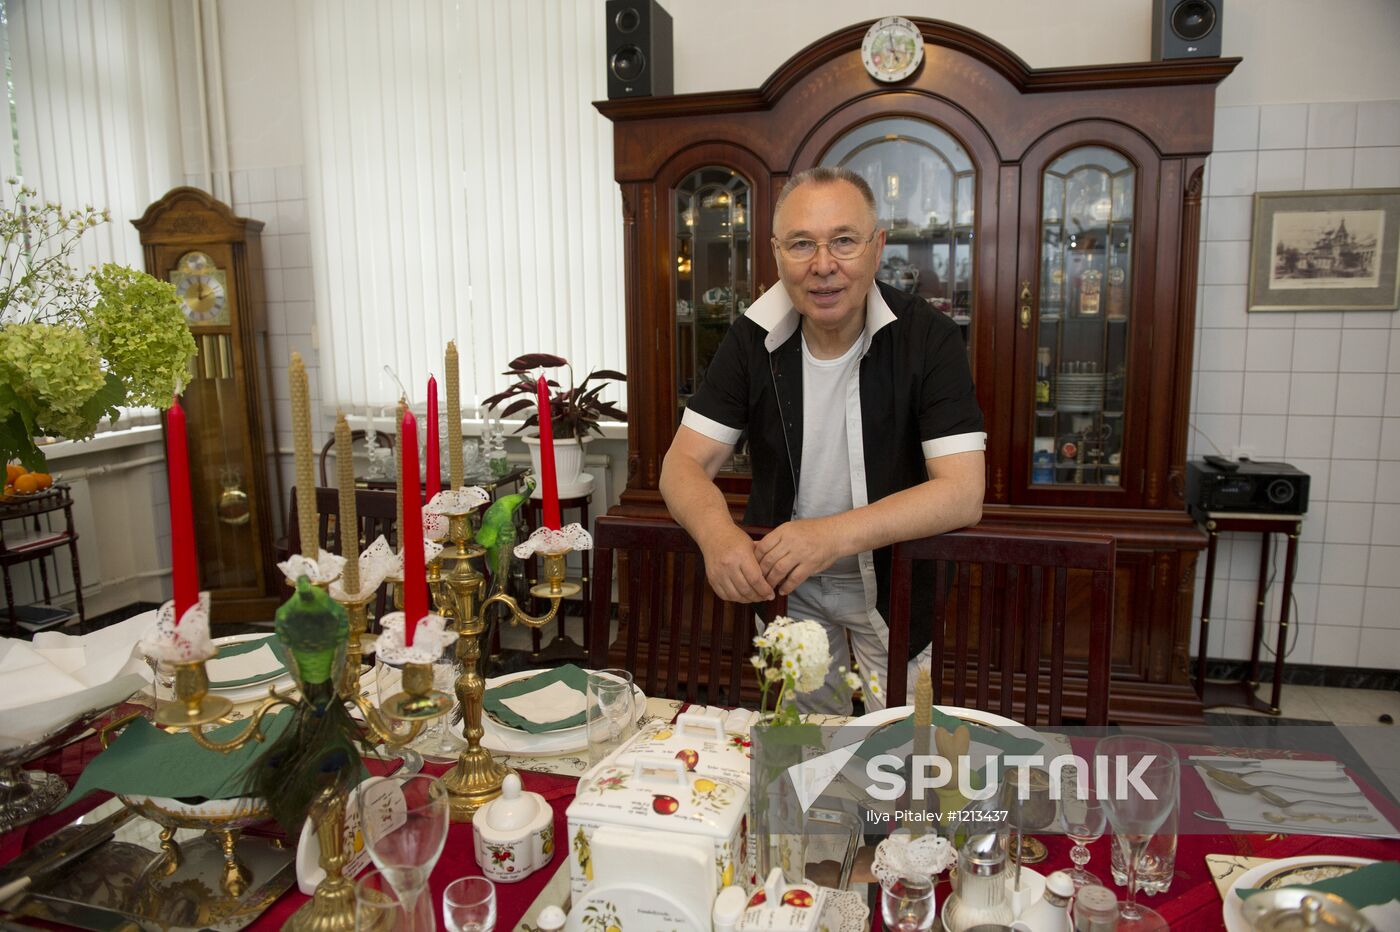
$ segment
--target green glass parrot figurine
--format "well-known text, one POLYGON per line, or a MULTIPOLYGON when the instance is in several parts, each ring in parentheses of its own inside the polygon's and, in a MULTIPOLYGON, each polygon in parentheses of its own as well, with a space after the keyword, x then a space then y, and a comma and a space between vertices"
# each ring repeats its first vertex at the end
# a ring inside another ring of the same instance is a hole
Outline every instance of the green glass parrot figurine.
POLYGON ((509 563, 517 538, 514 515, 529 497, 535 486, 534 477, 526 476, 524 491, 501 497, 491 504, 483 515, 480 527, 476 535, 476 543, 487 551, 487 565, 493 577, 493 589, 499 591, 504 585, 509 573, 509 563))
POLYGON ((267 799, 274 817, 290 835, 299 833, 313 799, 325 786, 339 784, 348 791, 360 778, 359 745, 364 745, 359 726, 337 694, 338 671, 344 662, 349 621, 345 609, 303 576, 298 579, 296 591, 275 613, 275 633, 293 658, 292 666, 302 697, 294 708, 294 721, 251 763, 247 776, 248 795, 267 799))

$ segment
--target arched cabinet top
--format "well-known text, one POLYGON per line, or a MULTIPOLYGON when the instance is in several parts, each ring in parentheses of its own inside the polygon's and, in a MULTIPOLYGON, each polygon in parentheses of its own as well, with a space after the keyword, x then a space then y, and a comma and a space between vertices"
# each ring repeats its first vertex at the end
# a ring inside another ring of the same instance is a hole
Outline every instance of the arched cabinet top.
POLYGON ((661 161, 679 148, 724 139, 741 140, 776 173, 788 170, 809 130, 838 110, 864 98, 900 93, 902 102, 918 111, 918 100, 946 102, 978 122, 1003 161, 1017 161, 1034 141, 1067 120, 1091 118, 1119 122, 1137 129, 1164 155, 1208 154, 1213 126, 1214 86, 1230 74, 1241 59, 1217 58, 1034 69, 1000 43, 964 27, 936 20, 915 18, 925 41, 925 61, 910 79, 890 85, 879 84, 864 71, 859 48, 870 22, 859 23, 830 34, 796 53, 758 89, 598 102, 595 107, 615 124, 615 157, 618 182, 654 179, 661 161), (657 133, 664 133, 665 145, 657 145, 657 133))

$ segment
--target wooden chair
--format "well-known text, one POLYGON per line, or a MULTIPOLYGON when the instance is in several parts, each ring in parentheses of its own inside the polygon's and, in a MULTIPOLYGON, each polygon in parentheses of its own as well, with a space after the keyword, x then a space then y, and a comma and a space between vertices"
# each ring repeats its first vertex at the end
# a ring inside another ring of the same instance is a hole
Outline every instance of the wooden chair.
MULTIPOLYGON (((331 486, 328 475, 327 460, 334 448, 335 438, 333 432, 331 437, 325 442, 319 456, 319 480, 321 488, 331 486)), ((394 446, 394 437, 382 431, 376 431, 376 437, 378 445, 392 450, 394 446)), ((363 430, 351 430, 351 446, 353 451, 358 443, 362 447, 367 437, 367 432, 363 430)))
MULTIPOLYGON (((360 545, 362 549, 382 534, 392 546, 397 547, 395 492, 357 489, 355 495, 360 545)), ((317 487, 316 495, 318 539, 321 547, 331 553, 340 554, 342 549, 338 527, 339 505, 339 492, 336 488, 317 487)), ((299 515, 296 490, 293 486, 287 521, 289 547, 298 540, 299 515)), ((387 609, 386 589, 381 588, 375 607, 374 617, 381 617, 387 609)))
MULTIPOLYGON (((1030 725, 1039 723, 1042 701, 1047 705, 1045 724, 1059 725, 1069 716, 1092 726, 1108 724, 1112 624, 1116 543, 1112 536, 978 527, 894 545, 892 568, 889 653, 892 658, 908 656, 911 580, 914 573, 933 573, 931 664, 935 702, 999 713, 1030 725), (1067 663, 1067 618, 1071 607, 1088 615, 1087 643, 1073 645, 1081 656, 1067 663)), ((892 706, 905 703, 907 665, 890 664, 887 702, 892 706)))
MULTIPOLYGON (((618 667, 632 672, 637 684, 647 695, 720 705, 757 707, 758 688, 751 664, 755 606, 723 602, 708 585, 700 549, 684 529, 670 521, 601 516, 594 521, 593 592, 587 635, 590 667, 618 667), (609 644, 612 603, 610 598, 615 560, 618 564, 618 643, 609 644)), ((766 606, 768 618, 786 611, 786 598, 778 598, 766 606)), ((746 529, 755 540, 767 532, 762 529, 746 529)))

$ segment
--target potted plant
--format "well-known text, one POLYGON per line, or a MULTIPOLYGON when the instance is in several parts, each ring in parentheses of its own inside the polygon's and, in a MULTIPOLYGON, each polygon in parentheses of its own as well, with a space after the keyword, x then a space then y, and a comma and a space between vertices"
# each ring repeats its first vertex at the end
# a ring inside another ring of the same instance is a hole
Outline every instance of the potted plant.
POLYGON ((57 203, 39 203, 34 190, 11 178, 9 203, 0 208, 0 456, 40 471, 46 460, 33 438, 47 434, 79 441, 92 436, 104 415, 116 419, 120 405, 147 405, 166 409, 189 380, 196 348, 172 285, 135 270, 109 263, 87 274, 76 273, 68 261, 84 231, 109 220, 107 213, 94 210, 66 211, 57 203))
MULTIPOLYGON (((566 391, 557 380, 545 376, 550 393, 550 415, 555 444, 557 480, 560 490, 566 490, 577 484, 582 468, 585 443, 590 439, 590 432, 603 433, 598 423, 605 418, 626 423, 627 413, 599 397, 609 382, 626 382, 626 374, 614 370, 598 369, 589 373, 582 382, 575 384, 572 366, 564 357, 543 353, 530 353, 515 358, 503 374, 514 378, 509 387, 485 400, 484 405, 489 409, 515 398, 500 412, 503 419, 528 409, 529 414, 515 433, 539 427, 537 404, 537 379, 541 370, 563 367, 568 370, 568 387, 566 391)), ((536 474, 540 468, 538 435, 522 438, 531 451, 536 474)))

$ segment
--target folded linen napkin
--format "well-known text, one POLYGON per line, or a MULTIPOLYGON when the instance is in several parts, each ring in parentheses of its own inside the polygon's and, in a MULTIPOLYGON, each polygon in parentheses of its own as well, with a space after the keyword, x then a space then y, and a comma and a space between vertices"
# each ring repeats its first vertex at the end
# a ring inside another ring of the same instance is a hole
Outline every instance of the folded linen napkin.
POLYGON ((539 734, 585 724, 587 672, 571 663, 563 666, 486 690, 483 700, 484 708, 506 724, 532 734, 539 734))
MULTIPOLYGON (((1286 886, 1334 894, 1340 897, 1353 907, 1363 912, 1375 925, 1377 929, 1395 929, 1400 927, 1400 862, 1377 862, 1340 876, 1307 884, 1290 884, 1286 886)), ((1262 891, 1258 888, 1237 890, 1243 900, 1262 891)))
MULTIPOLYGON (((63 805, 68 805, 99 789, 119 794, 165 797, 193 800, 229 799, 244 796, 244 774, 251 761, 267 747, 267 742, 250 741, 241 748, 225 754, 201 748, 188 733, 162 731, 139 717, 129 724, 110 746, 87 765, 63 805)), ((292 709, 283 709, 263 720, 262 729, 269 740, 274 739, 293 721, 292 709)), ((212 741, 229 740, 249 726, 245 720, 209 730, 207 737, 212 741)))
POLYGON ((1224 785, 1210 775, 1207 766, 1233 773, 1231 764, 1240 765, 1243 759, 1193 757, 1192 761, 1222 815, 1236 831, 1290 833, 1316 835, 1390 835, 1395 831, 1388 819, 1376 809, 1346 772, 1333 761, 1270 759, 1262 762, 1270 771, 1239 774, 1251 786, 1267 786, 1271 793, 1290 801, 1299 801, 1298 805, 1282 807, 1254 792, 1238 792, 1224 785), (1335 775, 1341 779, 1310 779, 1335 775), (1347 820, 1334 822, 1328 818, 1347 820))
POLYGON ((287 655, 285 647, 274 634, 267 637, 233 644, 220 645, 218 655, 206 663, 206 671, 210 681, 210 687, 216 689, 228 689, 258 683, 287 670, 287 655))

